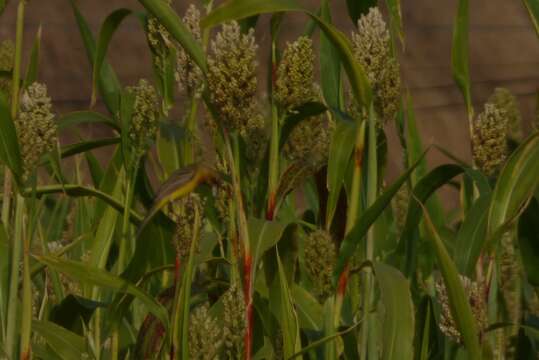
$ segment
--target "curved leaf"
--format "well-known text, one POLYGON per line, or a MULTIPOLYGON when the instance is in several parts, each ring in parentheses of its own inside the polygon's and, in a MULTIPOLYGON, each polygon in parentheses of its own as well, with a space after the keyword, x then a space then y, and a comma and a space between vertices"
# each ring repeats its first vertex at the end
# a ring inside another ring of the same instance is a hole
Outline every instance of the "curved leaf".
POLYGON ((499 234, 503 231, 508 222, 510 222, 518 215, 522 208, 534 193, 539 181, 539 133, 536 133, 519 146, 508 160, 506 164, 502 169, 493 192, 491 206, 489 210, 488 218, 487 237, 489 242, 494 241, 499 234))
POLYGON ((148 310, 160 320, 166 328, 169 324, 168 319, 168 311, 160 304, 149 295, 129 282, 106 271, 96 267, 92 267, 84 263, 48 256, 36 256, 36 259, 46 265, 75 279, 80 282, 97 286, 109 288, 121 292, 129 294, 137 298, 147 306, 148 310))
MULTIPOLYGON (((69 184, 59 184, 57 185, 38 186, 35 190, 28 188, 22 192, 27 196, 32 196, 34 190, 37 197, 48 194, 57 194, 64 193, 70 196, 78 197, 83 196, 89 196, 97 198, 103 201, 121 213, 123 213, 124 209, 123 203, 112 196, 96 189, 86 187, 81 185, 69 184)), ((131 210, 131 217, 130 219, 133 223, 138 224, 142 221, 142 217, 133 210, 131 210)))
POLYGON ((26 88, 37 80, 39 63, 40 57, 41 41, 42 33, 42 28, 40 24, 36 35, 30 58, 30 62, 28 65, 23 87, 26 88))
POLYGON ((431 236, 428 237, 431 241, 435 251, 446 289, 452 316, 463 339, 469 355, 471 359, 481 359, 481 348, 479 342, 479 333, 477 324, 470 305, 468 296, 465 292, 456 267, 445 247, 426 210, 421 203, 427 228, 431 236))
POLYGON ((81 124, 89 124, 98 123, 106 125, 110 127, 115 130, 120 131, 120 127, 113 120, 106 116, 97 112, 89 111, 76 111, 63 116, 58 120, 58 129, 60 130, 81 124))
POLYGON ((351 258, 354 254, 357 247, 368 231, 370 227, 376 220, 388 205, 393 197, 418 165, 421 158, 414 164, 393 183, 358 219, 354 226, 347 236, 346 236, 341 244, 337 261, 334 272, 334 280, 336 283, 340 275, 345 268, 351 258))
POLYGON ((120 143, 120 138, 116 137, 112 137, 114 138, 109 138, 93 140, 85 141, 78 143, 66 145, 61 149, 61 155, 60 153, 61 158, 65 158, 99 148, 116 144, 120 143))
POLYGON ((399 251, 405 253, 404 273, 407 277, 412 273, 415 268, 416 258, 416 244, 414 240, 414 236, 421 218, 421 203, 425 203, 432 194, 439 188, 447 183, 456 176, 463 173, 464 169, 460 165, 450 164, 446 164, 436 168, 422 178, 413 189, 413 197, 411 198, 403 231, 401 235, 399 251))
POLYGON ((297 108, 287 117, 286 117, 283 125, 281 129, 280 142, 279 147, 282 148, 286 142, 290 134, 295 127, 302 121, 309 121, 309 118, 315 116, 320 115, 328 109, 324 105, 318 102, 310 102, 304 104, 297 108))
MULTIPOLYGON (((121 86, 115 73, 110 65, 105 60, 102 66, 102 70, 98 78, 98 84, 101 95, 110 113, 114 115, 118 113, 118 103, 121 86)), ((74 1, 75 0, 70 0, 70 1, 74 14, 86 51, 90 64, 93 68, 96 52, 96 44, 91 30, 88 24, 78 9, 74 1)))
POLYGON ((381 298, 384 308, 384 314, 382 326, 383 345, 382 358, 389 360, 398 358, 404 360, 413 358, 413 346, 415 326, 414 319, 414 309, 409 281, 404 277, 400 271, 390 266, 378 262, 374 264, 375 275, 380 289, 381 298))
POLYGON ((469 211, 460 228, 455 240, 454 259, 459 272, 469 277, 472 277, 476 263, 483 247, 486 242, 486 229, 488 209, 490 205, 490 196, 481 196, 474 204, 469 211))
POLYGON ((132 13, 132 11, 128 9, 118 9, 111 13, 105 20, 102 26, 98 37, 93 65, 92 90, 91 105, 95 104, 96 98, 96 88, 98 80, 101 74, 101 70, 104 62, 108 47, 114 33, 124 19, 132 13))
POLYGON ((520 219, 518 229, 518 236, 521 256, 527 278, 530 284, 536 287, 539 287, 539 210, 539 204, 536 199, 532 199, 530 203, 520 219))
POLYGON ((44 338, 46 342, 61 359, 82 359, 85 355, 88 356, 86 349, 87 349, 86 343, 84 338, 68 330, 63 327, 52 322, 34 320, 32 323, 32 330, 34 331, 44 338))
POLYGON ((524 3, 530 15, 531 20, 534 26, 536 32, 539 37, 539 1, 535 0, 523 0, 524 3))

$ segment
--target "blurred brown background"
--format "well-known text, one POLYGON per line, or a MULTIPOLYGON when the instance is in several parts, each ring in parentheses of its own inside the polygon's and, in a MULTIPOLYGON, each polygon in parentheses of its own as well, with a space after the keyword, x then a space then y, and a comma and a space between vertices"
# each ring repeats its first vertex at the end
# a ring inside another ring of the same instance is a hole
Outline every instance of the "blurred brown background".
MULTIPOLYGON (((415 104, 418 123, 425 144, 439 144, 465 160, 469 158, 469 145, 468 127, 462 99, 452 79, 450 61, 452 26, 457 4, 457 0, 402 0, 402 8, 406 47, 400 58, 405 88, 411 92, 415 104)), ((530 131, 529 123, 535 113, 536 92, 539 87, 539 42, 523 3, 516 0, 476 0, 470 2, 470 55, 473 98, 476 111, 480 111, 483 103, 496 86, 508 87, 517 96, 526 125, 526 135, 530 131)), ((75 110, 83 110, 89 106, 91 71, 68 0, 33 0, 28 3, 25 32, 25 46, 27 55, 39 25, 43 25, 42 58, 39 78, 48 85, 58 113, 62 114, 75 110)), ((150 58, 144 35, 137 20, 131 16, 120 28, 113 40, 108 57, 124 85, 133 84, 142 76, 150 76, 150 58)), ((141 10, 137 0, 82 0, 77 3, 96 34, 105 17, 113 10, 122 7, 141 10)), ((12 0, 0 21, 0 39, 14 38, 16 5, 18 1, 12 0)), ((334 21, 346 33, 350 33, 353 26, 347 14, 344 0, 333 0, 332 4, 334 21)), ((306 19, 301 13, 287 16, 286 24, 283 28, 285 39, 292 39, 303 32, 306 19)), ((257 36, 260 43, 260 61, 267 59, 268 21, 267 16, 258 23, 257 36)), ((400 169, 400 156, 395 136, 390 134, 390 177, 394 176, 400 169)), ((445 160, 441 153, 433 152, 429 156, 429 163, 433 165, 445 160)), ((182 16, 187 1, 174 0, 174 6, 182 16)), ((317 7, 318 0, 302 1, 313 10, 317 7)), ((261 74, 261 89, 265 89, 263 73, 261 74)))

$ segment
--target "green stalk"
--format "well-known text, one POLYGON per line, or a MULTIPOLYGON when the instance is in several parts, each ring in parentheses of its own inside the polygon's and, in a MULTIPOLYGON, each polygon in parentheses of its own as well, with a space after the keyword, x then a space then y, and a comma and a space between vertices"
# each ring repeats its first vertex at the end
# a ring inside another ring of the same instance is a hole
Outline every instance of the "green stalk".
MULTIPOLYGON (((11 113, 12 119, 16 118, 18 112, 21 71, 22 54, 24 27, 25 0, 21 0, 18 5, 17 14, 16 33, 15 54, 13 68, 12 80, 11 113)), ((2 221, 7 231, 9 228, 9 214, 11 206, 12 176, 11 172, 6 165, 4 177, 4 182, 2 210, 2 221)))
MULTIPOLYGON (((363 164, 365 129, 366 125, 364 120, 357 126, 356 133, 354 156, 354 168, 352 182, 350 201, 347 211, 347 220, 345 230, 345 234, 348 234, 354 226, 358 217, 361 192, 361 176, 363 164)), ((348 265, 339 278, 335 297, 333 319, 333 326, 327 335, 329 336, 336 333, 340 323, 340 316, 347 285, 349 273, 348 265)), ((328 351, 335 352, 334 344, 328 351)))
MULTIPOLYGON (((368 159, 367 188, 367 207, 371 206, 375 202, 377 195, 377 156, 376 151, 377 145, 376 140, 376 117, 372 105, 369 114, 369 126, 368 141, 369 139, 368 159)), ((368 344, 372 344, 372 340, 374 337, 374 333, 370 328, 370 309, 372 298, 372 289, 373 288, 371 267, 367 267, 364 276, 365 280, 364 284, 363 309, 363 316, 364 322, 362 323, 360 345, 360 358, 363 360, 367 359, 368 344)), ((374 233, 372 227, 367 234, 366 251, 366 260, 372 262, 374 258, 374 233)))
MULTIPOLYGON (((118 260, 118 266, 117 270, 118 274, 121 274, 125 267, 127 262, 126 259, 128 250, 132 248, 131 244, 130 227, 130 212, 133 200, 134 192, 134 183, 136 180, 136 176, 138 168, 139 159, 136 159, 133 166, 126 179, 127 184, 124 202, 124 208, 123 213, 121 239, 118 260)), ((118 359, 119 349, 119 330, 117 325, 113 330, 111 345, 111 359, 114 360, 118 359)))
POLYGON ((17 358, 16 345, 17 335, 18 331, 17 326, 18 321, 17 317, 19 313, 18 308, 19 301, 18 300, 19 272, 19 266, 21 258, 21 252, 23 244, 22 234, 23 228, 24 204, 24 198, 19 194, 17 198, 15 218, 15 224, 14 241, 12 246, 11 270, 7 322, 7 333, 5 345, 5 352, 13 359, 17 358))
MULTIPOLYGON (((266 217, 269 221, 273 219, 275 210, 276 192, 278 184, 279 170, 279 120, 278 109, 272 95, 271 104, 271 113, 272 117, 271 130, 271 137, 269 157, 268 199, 266 217)), ((272 41, 272 71, 275 71, 276 63, 276 49, 275 38, 272 41)))
MULTIPOLYGON (((22 239, 16 239, 17 242, 22 240, 23 246, 23 287, 22 310, 21 333, 21 358, 26 359, 30 359, 31 355, 31 348, 30 344, 31 338, 32 310, 32 292, 31 285, 30 262, 29 256, 30 250, 30 242, 31 236, 27 232, 21 231, 22 239)), ((17 206, 16 216, 24 216, 25 212, 25 199, 19 193, 17 196, 17 206)), ((22 221, 25 219, 21 219, 18 221, 22 221)))

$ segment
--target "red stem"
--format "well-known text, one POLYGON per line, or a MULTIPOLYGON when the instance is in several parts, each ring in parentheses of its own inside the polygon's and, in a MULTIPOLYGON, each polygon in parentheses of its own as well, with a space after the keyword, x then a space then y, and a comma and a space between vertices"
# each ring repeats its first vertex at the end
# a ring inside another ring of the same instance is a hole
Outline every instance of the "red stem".
POLYGON ((274 192, 272 192, 269 197, 268 202, 268 204, 266 214, 266 220, 271 221, 273 220, 274 216, 276 201, 275 197, 276 197, 274 192))

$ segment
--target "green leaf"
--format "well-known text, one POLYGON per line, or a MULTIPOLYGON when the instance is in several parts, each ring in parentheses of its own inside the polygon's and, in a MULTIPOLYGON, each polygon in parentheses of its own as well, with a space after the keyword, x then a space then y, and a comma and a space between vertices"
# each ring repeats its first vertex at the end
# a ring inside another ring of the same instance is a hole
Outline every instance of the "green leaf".
POLYGON ((471 359, 481 359, 481 348, 479 342, 479 332, 468 298, 470 297, 465 292, 456 267, 445 247, 425 208, 420 204, 423 210, 426 225, 431 236, 429 236, 435 251, 437 259, 444 281, 448 297, 450 310, 453 318, 462 337, 466 348, 471 359))
POLYGON ((492 195, 492 201, 488 216, 487 238, 489 242, 494 241, 498 235, 502 233, 507 225, 518 216, 523 207, 534 193, 538 184, 539 178, 539 142, 539 133, 535 133, 517 148, 510 157, 501 171, 492 195))
MULTIPOLYGON (((354 151, 356 131, 356 124, 352 122, 338 121, 333 134, 329 152, 327 172, 327 187, 329 192, 326 213, 326 222, 331 223, 333 219, 347 169, 352 155, 354 151)), ((362 122, 363 131, 364 132, 365 123, 362 122)))
POLYGON ((32 323, 32 330, 39 334, 61 359, 80 359, 84 357, 83 353, 87 353, 87 346, 84 338, 52 322, 34 320, 32 323))
POLYGON ((351 42, 344 34, 332 25, 324 21, 315 14, 304 8, 292 0, 269 0, 265 1, 247 0, 237 0, 235 1, 228 1, 215 9, 207 16, 201 20, 201 26, 205 28, 213 26, 226 21, 236 20, 255 15, 264 13, 268 13, 292 11, 298 11, 303 12, 313 19, 331 42, 335 48, 347 73, 353 93, 359 103, 368 108, 372 100, 372 95, 369 83, 365 74, 361 66, 354 57, 351 42))
POLYGON ((54 270, 61 272, 78 281, 83 283, 112 289, 120 292, 129 294, 135 297, 145 304, 149 311, 159 319, 167 329, 168 324, 168 313, 166 309, 149 295, 129 282, 102 269, 90 266, 84 263, 50 256, 36 256, 36 259, 54 270))
POLYGON ((252 258, 255 270, 257 262, 265 252, 275 246, 280 239, 287 225, 286 223, 275 221, 268 221, 252 217, 248 219, 248 225, 249 235, 251 240, 252 258))
POLYGON ((23 88, 26 88, 37 80, 39 65, 41 44, 42 30, 41 24, 38 29, 32 50, 30 58, 30 62, 28 65, 26 76, 24 82, 23 88))
POLYGON ((469 7, 468 0, 459 0, 457 14, 454 25, 453 33, 451 59, 453 76, 464 98, 468 114, 470 121, 473 116, 473 111, 470 86, 469 63, 468 47, 469 47, 468 35, 469 31, 469 7))
POLYGON ((467 214, 465 219, 459 230, 455 240, 454 258, 457 267, 460 273, 472 278, 475 270, 476 263, 483 247, 486 242, 486 229, 488 209, 490 205, 490 196, 482 196, 476 201, 467 214))
POLYGON ((520 219, 518 229, 518 236, 521 256, 528 282, 534 286, 539 288, 539 208, 539 204, 536 199, 532 199, 520 219))
POLYGON ((319 303, 317 299, 312 296, 308 291, 296 284, 291 285, 291 293, 294 300, 299 322, 301 329, 306 329, 316 331, 321 331, 324 325, 323 308, 319 303))
POLYGON ((85 141, 78 143, 66 145, 61 149, 61 155, 60 153, 61 158, 65 158, 82 153, 103 147, 117 144, 120 142, 120 138, 116 137, 111 137, 113 138, 108 138, 100 139, 85 141))
POLYGON ((301 350, 301 345, 299 329, 299 325, 296 312, 294 306, 293 299, 290 292, 286 274, 285 272, 278 253, 277 251, 278 275, 280 275, 276 279, 279 285, 280 303, 280 323, 282 331, 283 343, 283 354, 285 358, 288 358, 297 352, 301 350))
POLYGON ((156 17, 159 21, 181 45, 186 52, 200 68, 204 74, 207 70, 207 66, 204 51, 198 42, 194 38, 190 31, 188 30, 179 17, 169 5, 165 1, 159 0, 138 0, 147 10, 149 12, 156 17))
POLYGON ((425 203, 429 198, 437 189, 446 184, 452 179, 465 171, 461 166, 453 164, 445 164, 434 169, 422 178, 413 189, 413 198, 410 199, 406 220, 399 244, 399 252, 405 253, 404 272, 406 276, 410 276, 415 268, 416 260, 417 245, 414 239, 414 235, 417 230, 421 217, 421 203, 425 203))
MULTIPOLYGON (((340 60, 334 47, 326 35, 323 32, 320 36, 320 68, 325 70, 320 72, 321 86, 325 101, 330 108, 340 108, 341 102, 340 96, 341 90, 341 82, 340 75, 341 69, 340 64, 340 60)), ((328 23, 331 23, 331 18, 329 0, 323 0, 321 6, 321 12, 320 17, 328 23)))
POLYGON ((88 323, 92 315, 97 308, 106 306, 105 304, 70 294, 57 305, 52 308, 50 313, 49 320, 56 324, 61 326, 80 335, 84 335, 84 328, 88 323))
POLYGON ((98 37, 93 65, 92 90, 91 104, 94 105, 96 100, 97 86, 98 80, 101 75, 101 71, 109 45, 113 35, 124 19, 132 13, 132 11, 128 9, 119 9, 112 12, 105 20, 102 26, 98 37))
POLYGON ((9 108, 4 99, 0 95, 0 160, 10 169, 18 180, 22 174, 22 161, 19 148, 18 140, 14 123, 11 117, 9 108))
POLYGON ((361 216, 347 236, 346 236, 341 244, 337 261, 334 272, 334 281, 336 282, 342 272, 345 268, 360 243, 368 231, 370 227, 382 213, 387 206, 389 205, 391 200, 419 163, 419 161, 414 164, 393 183, 361 216))
MULTIPOLYGON (((98 78, 98 84, 101 95, 107 107, 111 114, 116 115, 119 110, 119 95, 121 90, 121 86, 115 73, 110 65, 105 60, 102 65, 102 70, 98 78)), ((74 1, 75 0, 70 0, 70 1, 74 14, 86 51, 88 59, 93 68, 96 54, 96 46, 94 38, 90 28, 88 24, 78 9, 74 1)))
POLYGON ((535 0, 523 0, 524 3, 530 15, 531 20, 533 24, 537 34, 539 37, 539 1, 535 0))
POLYGON ((384 309, 384 314, 382 326, 382 341, 383 347, 382 354, 382 358, 389 360, 398 358, 404 360, 413 358, 413 345, 415 325, 414 320, 414 308, 411 294, 409 281, 404 277, 400 271, 390 266, 376 262, 374 266, 376 278, 380 289, 381 299, 384 309))
POLYGON ((97 112, 89 111, 76 111, 63 116, 58 120, 58 129, 61 130, 74 126, 82 124, 96 124, 96 123, 105 125, 119 132, 120 128, 111 118, 97 112))
MULTIPOLYGON (((65 184, 63 185, 59 184, 57 185, 49 185, 37 187, 35 190, 35 194, 39 197, 48 194, 55 194, 64 193, 70 196, 77 197, 87 196, 94 197, 103 201, 122 214, 124 210, 123 203, 113 196, 96 189, 91 188, 80 185, 70 184, 65 184)), ((131 221, 137 224, 142 221, 142 217, 132 209, 131 212, 131 221)), ((30 188, 25 188, 23 192, 26 196, 31 196, 33 190, 30 188)))

